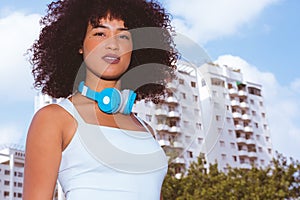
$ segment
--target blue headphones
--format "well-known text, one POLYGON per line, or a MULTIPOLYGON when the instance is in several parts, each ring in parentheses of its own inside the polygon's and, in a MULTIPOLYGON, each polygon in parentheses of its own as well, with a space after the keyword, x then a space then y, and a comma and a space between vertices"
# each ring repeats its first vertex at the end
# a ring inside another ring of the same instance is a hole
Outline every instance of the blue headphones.
POLYGON ((84 85, 84 84, 83 80, 79 85, 78 87, 78 91, 84 96, 96 101, 98 104, 99 109, 104 112, 109 114, 113 114, 119 112, 123 114, 128 115, 130 114, 136 97, 136 93, 133 91, 128 89, 120 91, 114 88, 107 88, 101 91, 102 92, 97 92, 84 85))

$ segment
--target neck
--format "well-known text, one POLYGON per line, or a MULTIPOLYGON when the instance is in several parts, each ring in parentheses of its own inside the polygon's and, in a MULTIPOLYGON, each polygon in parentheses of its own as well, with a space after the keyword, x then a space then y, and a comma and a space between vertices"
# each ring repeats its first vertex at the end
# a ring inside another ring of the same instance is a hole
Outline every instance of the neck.
POLYGON ((121 87, 121 82, 118 80, 106 80, 99 78, 90 78, 86 77, 85 81, 85 85, 89 87, 91 89, 99 92, 106 88, 113 88, 120 89, 121 87))

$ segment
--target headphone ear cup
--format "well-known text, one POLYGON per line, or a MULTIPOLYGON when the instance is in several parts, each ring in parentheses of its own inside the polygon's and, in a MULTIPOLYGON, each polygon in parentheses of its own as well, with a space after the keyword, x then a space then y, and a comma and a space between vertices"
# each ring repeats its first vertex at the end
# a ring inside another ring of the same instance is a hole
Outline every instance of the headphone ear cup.
POLYGON ((111 114, 117 113, 120 109, 121 105, 123 104, 123 100, 122 95, 120 91, 114 88, 107 88, 98 93, 96 93, 96 101, 98 102, 98 106, 100 110, 106 113, 111 114))
POLYGON ((121 105, 121 107, 119 111, 120 112, 126 115, 130 114, 136 97, 136 93, 135 93, 131 90, 126 89, 122 91, 123 105, 121 105))

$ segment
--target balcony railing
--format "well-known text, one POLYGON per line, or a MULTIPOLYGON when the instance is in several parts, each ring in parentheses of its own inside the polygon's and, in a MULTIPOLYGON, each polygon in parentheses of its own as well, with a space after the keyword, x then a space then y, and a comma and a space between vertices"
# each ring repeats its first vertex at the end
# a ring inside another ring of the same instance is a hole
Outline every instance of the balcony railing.
POLYGON ((233 112, 233 114, 232 112, 233 118, 237 119, 241 119, 242 116, 241 113, 237 112, 233 112))
POLYGON ((164 124, 158 124, 156 128, 157 131, 169 131, 170 127, 168 125, 164 124))
POLYGON ((231 96, 237 96, 238 94, 237 89, 235 88, 230 88, 229 91, 228 91, 231 96))
POLYGON ((231 102, 231 106, 235 107, 240 106, 240 102, 236 100, 232 100, 231 102))
POLYGON ((161 146, 163 147, 164 146, 170 146, 170 141, 163 139, 161 139, 158 141, 160 145, 161 146))
POLYGON ((176 126, 171 126, 173 127, 170 127, 168 131, 172 133, 177 133, 181 132, 181 131, 180 127, 176 126))
POLYGON ((244 126, 244 131, 247 132, 253 132, 253 131, 252 127, 248 126, 246 126, 245 128, 244 126))
POLYGON ((247 139, 243 137, 240 137, 236 139, 236 142, 239 144, 247 144, 246 141, 247 139))
POLYGON ((180 118, 180 113, 177 111, 171 111, 167 113, 167 116, 171 118, 180 118))
POLYGON ((167 111, 163 109, 159 108, 160 109, 156 109, 155 114, 157 116, 166 116, 167 115, 167 111))
POLYGON ((249 94, 247 92, 243 90, 239 90, 238 93, 239 96, 247 96, 249 94))
POLYGON ((179 103, 177 99, 175 97, 171 96, 169 98, 168 96, 166 100, 165 101, 166 103, 177 104, 179 103))
POLYGON ((245 102, 241 102, 240 105, 241 108, 249 108, 249 104, 245 102))
POLYGON ((246 121, 250 121, 251 119, 250 115, 246 114, 243 114, 242 116, 242 120, 246 121))

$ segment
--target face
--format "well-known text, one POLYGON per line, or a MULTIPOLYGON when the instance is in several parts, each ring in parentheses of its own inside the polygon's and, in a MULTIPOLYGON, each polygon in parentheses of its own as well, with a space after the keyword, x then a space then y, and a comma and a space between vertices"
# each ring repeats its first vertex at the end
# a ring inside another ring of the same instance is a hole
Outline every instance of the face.
POLYGON ((87 76, 92 76, 103 79, 108 80, 116 80, 127 70, 130 63, 132 50, 132 40, 131 35, 127 28, 124 25, 124 21, 115 19, 111 20, 106 18, 100 20, 98 25, 94 28, 90 23, 88 26, 82 49, 80 51, 83 55, 84 60, 87 66, 87 76))

